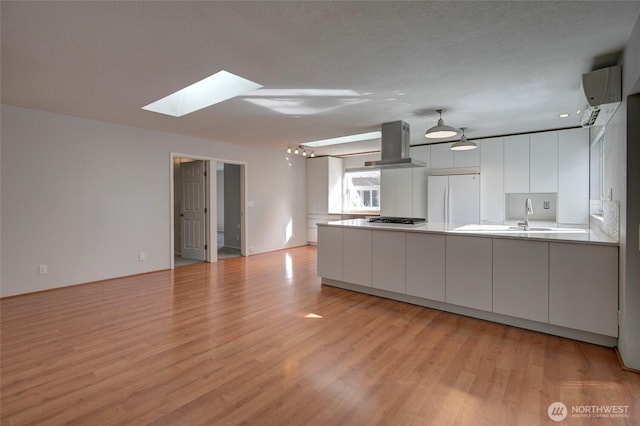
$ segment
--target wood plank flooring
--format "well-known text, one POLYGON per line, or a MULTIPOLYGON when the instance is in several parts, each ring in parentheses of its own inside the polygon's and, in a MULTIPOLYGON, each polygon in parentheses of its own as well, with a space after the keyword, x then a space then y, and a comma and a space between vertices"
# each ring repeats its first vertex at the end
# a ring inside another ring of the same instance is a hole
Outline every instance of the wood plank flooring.
POLYGON ((316 275, 316 249, 310 246, 288 250, 140 275, 1 300, 0 404, 2 425, 110 425, 114 424, 195 425, 346 425, 512 425, 553 424, 546 413, 549 405, 557 400, 568 406, 607 405, 628 406, 625 418, 567 418, 564 424, 640 424, 640 376, 620 369, 614 350, 321 285, 316 275))

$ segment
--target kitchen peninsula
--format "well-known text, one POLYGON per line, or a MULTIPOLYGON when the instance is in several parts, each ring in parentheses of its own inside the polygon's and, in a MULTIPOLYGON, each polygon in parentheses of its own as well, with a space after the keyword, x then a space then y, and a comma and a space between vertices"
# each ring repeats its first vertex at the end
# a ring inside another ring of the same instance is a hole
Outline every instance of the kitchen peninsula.
POLYGON ((587 229, 555 228, 526 231, 507 226, 479 225, 460 226, 438 223, 424 223, 415 225, 375 224, 362 219, 354 219, 318 224, 318 272, 323 284, 542 332, 608 346, 616 346, 618 334, 618 242, 587 229))

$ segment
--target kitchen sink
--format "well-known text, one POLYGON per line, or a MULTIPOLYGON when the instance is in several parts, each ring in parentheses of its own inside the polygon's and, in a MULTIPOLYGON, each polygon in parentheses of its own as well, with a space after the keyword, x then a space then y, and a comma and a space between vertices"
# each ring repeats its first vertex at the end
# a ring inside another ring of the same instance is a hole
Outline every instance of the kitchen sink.
POLYGON ((527 231, 520 227, 505 225, 485 225, 473 224, 459 227, 452 230, 453 232, 484 233, 583 233, 588 232, 584 229, 576 228, 530 227, 527 231))
POLYGON ((515 226, 511 226, 507 229, 509 230, 522 231, 528 232, 527 231, 543 231, 548 232, 553 231, 558 228, 542 227, 531 227, 530 226, 528 230, 526 230, 520 227, 515 226))

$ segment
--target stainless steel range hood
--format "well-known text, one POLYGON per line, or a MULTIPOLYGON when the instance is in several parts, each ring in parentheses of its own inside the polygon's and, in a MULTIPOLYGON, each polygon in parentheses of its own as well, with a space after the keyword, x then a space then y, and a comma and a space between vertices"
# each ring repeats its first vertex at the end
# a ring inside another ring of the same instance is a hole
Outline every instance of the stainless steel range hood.
POLYGON ((364 162, 364 168, 359 168, 360 170, 373 169, 391 169, 421 167, 427 166, 424 162, 410 158, 410 128, 409 124, 403 121, 396 121, 382 124, 381 129, 381 160, 371 161, 364 162))

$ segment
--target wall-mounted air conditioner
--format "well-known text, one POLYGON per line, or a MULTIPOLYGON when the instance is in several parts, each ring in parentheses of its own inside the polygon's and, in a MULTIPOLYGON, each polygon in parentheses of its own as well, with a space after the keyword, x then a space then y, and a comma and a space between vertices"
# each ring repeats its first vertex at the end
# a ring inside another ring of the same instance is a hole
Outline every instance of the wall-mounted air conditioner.
POLYGON ((621 66, 618 65, 593 71, 582 75, 582 86, 586 99, 586 104, 582 111, 581 120, 581 125, 584 127, 607 124, 610 119, 616 111, 622 100, 622 85, 621 66))

